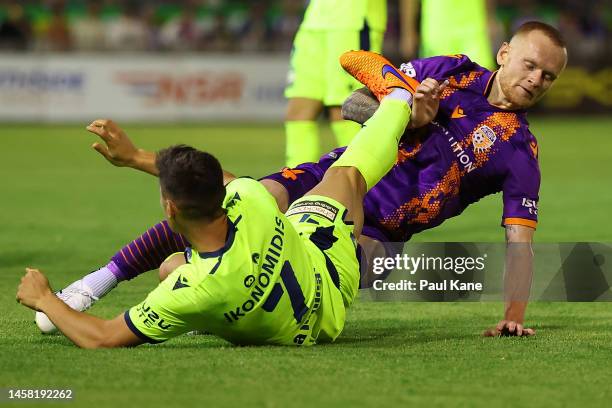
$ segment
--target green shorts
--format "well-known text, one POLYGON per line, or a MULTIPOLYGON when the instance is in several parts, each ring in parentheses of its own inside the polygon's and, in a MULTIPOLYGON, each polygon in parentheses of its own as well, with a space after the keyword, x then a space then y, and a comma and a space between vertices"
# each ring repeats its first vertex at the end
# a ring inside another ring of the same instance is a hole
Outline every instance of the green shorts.
POLYGON ((356 254, 357 248, 357 243, 353 233, 353 225, 344 221, 347 209, 337 201, 327 197, 316 195, 309 195, 296 200, 285 214, 304 242, 305 249, 315 266, 315 271, 321 271, 324 281, 321 305, 318 312, 318 318, 321 329, 318 341, 332 341, 340 334, 344 325, 346 308, 352 304, 358 292, 359 282, 359 265, 356 254))
POLYGON ((423 35, 421 42, 421 57, 429 57, 443 55, 465 54, 473 61, 489 69, 495 69, 496 65, 493 59, 493 53, 490 46, 490 42, 487 36, 477 32, 466 31, 460 35, 453 36, 436 34, 429 36, 423 35))
POLYGON ((344 52, 352 50, 365 49, 380 53, 382 50, 383 32, 371 30, 367 32, 354 30, 343 30, 325 31, 300 29, 295 37, 288 76, 288 84, 285 90, 285 97, 290 98, 307 98, 322 101, 325 106, 340 106, 352 91, 360 87, 360 83, 343 70, 339 62, 339 58, 344 52))

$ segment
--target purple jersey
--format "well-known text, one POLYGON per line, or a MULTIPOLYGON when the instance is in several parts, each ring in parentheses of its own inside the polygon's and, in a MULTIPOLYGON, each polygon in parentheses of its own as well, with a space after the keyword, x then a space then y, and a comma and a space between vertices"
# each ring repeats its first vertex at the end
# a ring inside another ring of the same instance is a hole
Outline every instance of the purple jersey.
MULTIPOLYGON (((398 159, 393 168, 366 195, 364 204, 365 222, 363 234, 382 240, 406 241, 415 233, 437 226, 447 219, 458 215, 469 205, 490 194, 503 191, 503 206, 502 225, 518 224, 535 228, 537 221, 537 207, 540 175, 537 157, 538 148, 535 137, 530 133, 524 111, 505 111, 489 104, 487 98, 495 74, 479 66, 462 55, 418 59, 400 67, 404 73, 421 81, 428 77, 441 81, 448 79, 450 83, 442 95, 439 112, 432 123, 423 128, 407 133, 400 143, 398 159)), ((323 157, 318 163, 308 163, 267 177, 280 182, 287 187, 291 201, 302 195, 322 178, 323 173, 345 149, 339 148, 323 157)))

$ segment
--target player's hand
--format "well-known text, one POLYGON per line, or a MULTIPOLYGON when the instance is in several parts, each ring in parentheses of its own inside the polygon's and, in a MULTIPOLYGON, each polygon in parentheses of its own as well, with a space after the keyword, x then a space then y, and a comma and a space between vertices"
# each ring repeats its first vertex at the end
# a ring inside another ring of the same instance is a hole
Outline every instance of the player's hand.
POLYGON ((432 78, 426 78, 417 88, 414 96, 411 117, 409 125, 410 128, 419 128, 426 125, 432 121, 437 114, 439 107, 441 94, 448 85, 448 81, 445 81, 441 84, 436 80, 432 78))
POLYGON ((51 290, 48 279, 37 269, 26 268, 26 274, 21 278, 21 282, 18 288, 16 298, 19 303, 34 310, 40 311, 40 303, 46 296, 55 296, 51 290))
POLYGON ((483 336, 488 337, 513 336, 523 337, 532 336, 536 334, 534 329, 524 327, 523 325, 514 321, 508 320, 501 320, 495 327, 488 329, 484 331, 483 336))
POLYGON ((97 119, 85 128, 89 131, 97 135, 101 138, 104 143, 95 142, 92 147, 108 160, 112 164, 119 167, 132 167, 135 161, 139 151, 126 134, 118 125, 111 120, 105 119, 97 119))

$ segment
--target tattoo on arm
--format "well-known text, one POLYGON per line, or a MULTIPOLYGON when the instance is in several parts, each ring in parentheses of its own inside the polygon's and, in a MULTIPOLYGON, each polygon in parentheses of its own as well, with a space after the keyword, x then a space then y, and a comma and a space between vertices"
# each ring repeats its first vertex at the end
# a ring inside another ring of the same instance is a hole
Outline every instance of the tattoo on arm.
POLYGON ((511 238, 511 235, 516 233, 518 230, 518 228, 516 226, 512 225, 506 225, 505 230, 506 234, 506 242, 509 242, 511 238))
POLYGON ((373 96, 371 92, 366 88, 361 88, 352 93, 345 101, 342 106, 342 115, 344 119, 353 121, 362 124, 366 122, 374 113, 378 109, 379 105, 378 101, 373 96))

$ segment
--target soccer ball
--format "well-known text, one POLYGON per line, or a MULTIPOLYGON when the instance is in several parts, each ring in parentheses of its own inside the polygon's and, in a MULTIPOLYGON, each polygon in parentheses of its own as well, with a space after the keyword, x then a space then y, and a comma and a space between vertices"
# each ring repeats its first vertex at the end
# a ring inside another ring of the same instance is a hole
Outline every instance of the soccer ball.
POLYGON ((41 312, 36 312, 35 317, 35 321, 38 327, 41 331, 41 332, 45 334, 49 334, 57 332, 57 328, 56 327, 47 316, 47 315, 41 312))

